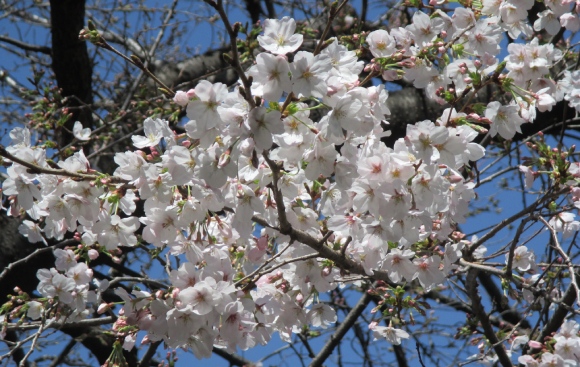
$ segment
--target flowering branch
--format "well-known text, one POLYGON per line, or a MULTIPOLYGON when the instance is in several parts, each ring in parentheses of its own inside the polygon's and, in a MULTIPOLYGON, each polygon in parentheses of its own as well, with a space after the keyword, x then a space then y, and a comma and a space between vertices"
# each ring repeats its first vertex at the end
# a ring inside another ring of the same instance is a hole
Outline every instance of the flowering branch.
MULTIPOLYGON (((238 286, 240 284, 244 282, 245 280, 253 278, 256 280, 262 275, 261 271, 272 262, 279 257, 292 245, 294 241, 292 239, 285 247, 270 258, 261 265, 254 271, 248 275, 241 279, 237 281, 234 285, 238 286)), ((264 274, 269 272, 272 270, 276 270, 272 268, 273 269, 266 269, 265 273, 264 274)), ((252 280, 253 284, 254 280, 252 280)))
MULTIPOLYGON (((280 168, 277 163, 271 160, 268 156, 266 150, 263 155, 272 172, 273 178, 272 184, 274 193, 274 197, 277 207, 278 215, 278 219, 280 223, 280 233, 289 236, 290 238, 306 245, 317 251, 321 257, 328 259, 332 261, 343 270, 362 275, 366 275, 366 271, 362 265, 346 257, 341 252, 336 252, 327 246, 323 242, 300 230, 294 229, 287 219, 284 202, 281 190, 278 187, 278 180, 280 176, 280 168)), ((376 280, 381 280, 390 283, 390 279, 385 271, 374 270, 372 278, 376 280)))
POLYGON ((514 256, 515 250, 518 243, 521 235, 528 220, 524 219, 520 223, 512 240, 507 258, 507 262, 506 266, 505 275, 506 279, 511 279, 512 275, 514 256))
MULTIPOLYGON (((4 146, 0 145, 0 156, 4 157, 10 160, 23 166, 28 168, 30 173, 45 174, 63 176, 79 179, 81 180, 94 181, 102 178, 102 177, 95 175, 80 173, 71 172, 64 169, 57 169, 42 167, 36 165, 18 158, 11 154, 6 150, 4 146)), ((111 183, 128 183, 129 181, 122 179, 118 177, 108 177, 107 180, 111 183)))
POLYGON ((25 257, 18 260, 9 264, 4 268, 0 274, 0 283, 4 277, 11 271, 15 268, 21 265, 26 263, 36 256, 44 254, 49 252, 53 252, 57 248, 62 248, 78 243, 78 241, 74 239, 66 240, 59 243, 55 245, 42 248, 36 250, 25 257))

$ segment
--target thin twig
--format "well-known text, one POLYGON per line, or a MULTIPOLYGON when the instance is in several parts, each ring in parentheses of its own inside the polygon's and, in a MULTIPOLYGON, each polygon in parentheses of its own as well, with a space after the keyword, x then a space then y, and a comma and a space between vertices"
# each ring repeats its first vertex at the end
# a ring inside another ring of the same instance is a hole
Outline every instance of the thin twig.
POLYGON ((252 273, 246 276, 235 283, 234 286, 237 286, 242 283, 246 280, 252 278, 261 271, 269 264, 280 256, 292 245, 294 241, 290 240, 288 244, 280 251, 266 261, 252 273))
POLYGON ((231 366, 246 366, 251 367, 249 366, 254 366, 256 365, 252 362, 234 353, 230 353, 222 349, 217 348, 213 347, 213 353, 223 358, 229 362, 231 366))
POLYGON ((419 345, 420 344, 416 343, 416 348, 418 356, 419 361, 422 367, 426 367, 422 359, 421 353, 420 352, 419 345))
POLYGON ((168 285, 158 281, 150 279, 139 277, 117 277, 110 281, 109 287, 111 287, 117 284, 118 283, 126 281, 130 282, 134 282, 152 285, 161 289, 166 289, 169 287, 168 285))
POLYGON ((74 338, 69 341, 65 347, 59 354, 51 363, 49 367, 56 367, 62 363, 65 359, 65 358, 72 350, 77 343, 76 338, 75 340, 74 338))
POLYGON ((49 55, 53 54, 52 53, 52 49, 50 47, 33 45, 17 40, 11 38, 3 35, 0 35, 0 41, 2 41, 20 48, 26 51, 30 51, 43 53, 49 55))
POLYGON ((554 197, 558 196, 565 193, 570 190, 567 188, 565 188, 555 192, 549 192, 544 196, 539 198, 533 203, 519 212, 515 214, 510 217, 503 220, 495 226, 488 232, 483 236, 469 246, 466 250, 467 256, 471 256, 478 247, 494 236, 498 232, 518 219, 535 211, 537 207, 546 202, 554 197))
POLYGON ((50 327, 53 322, 52 320, 47 326, 45 316, 43 313, 43 318, 41 322, 40 326, 38 330, 35 334, 30 347, 28 351, 20 362, 18 367, 22 367, 26 366, 26 361, 30 356, 33 352, 36 347, 38 340, 44 329, 50 327))
POLYGON ((246 290, 258 279, 263 275, 271 272, 284 266, 295 262, 308 260, 310 259, 319 257, 319 254, 308 254, 310 255, 306 255, 295 258, 290 259, 282 262, 260 272, 256 274, 254 281, 245 286, 242 290, 246 290))
POLYGON ((567 253, 561 247, 558 239, 557 234, 553 227, 543 218, 539 215, 538 218, 547 228, 550 232, 554 242, 554 246, 560 255, 564 260, 565 263, 568 267, 570 274, 571 283, 575 290, 577 299, 577 304, 580 305, 580 289, 577 282, 575 270, 571 260, 567 253))
MULTIPOLYGON (((151 59, 155 53, 157 48, 158 47, 165 32, 166 27, 175 14, 175 10, 179 0, 174 0, 160 28, 156 38, 151 48, 147 53, 147 58, 143 64, 143 68, 133 83, 125 100, 122 106, 121 110, 124 111, 129 105, 130 101, 139 85, 144 74, 146 74, 150 76, 153 75, 148 69, 149 63, 149 59, 151 59)), ((175 94, 162 83, 160 83, 164 88, 172 92, 174 96, 175 94)), ((153 77, 154 80, 159 83, 157 78, 153 77)))

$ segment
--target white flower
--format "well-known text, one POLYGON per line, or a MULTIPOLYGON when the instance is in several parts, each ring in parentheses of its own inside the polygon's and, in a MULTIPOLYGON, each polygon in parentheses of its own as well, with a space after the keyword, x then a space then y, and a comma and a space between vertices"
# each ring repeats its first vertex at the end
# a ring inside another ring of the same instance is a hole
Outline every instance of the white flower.
POLYGON ((222 101, 226 99, 228 93, 227 86, 222 83, 213 84, 204 80, 197 84, 194 90, 196 99, 187 104, 187 117, 195 121, 199 130, 207 130, 222 124, 222 120, 220 116, 222 101))
POLYGON ((516 132, 521 133, 520 125, 525 122, 518 114, 519 109, 517 105, 509 105, 503 106, 499 101, 494 101, 489 103, 485 111, 485 117, 491 121, 490 133, 492 137, 498 134, 505 139, 511 139, 515 136, 516 132))
POLYGON ((90 140, 91 130, 90 128, 84 128, 83 130, 83 127, 80 121, 76 121, 73 127, 73 135, 79 140, 85 141, 90 140))
POLYGON ((312 307, 310 311, 307 314, 308 320, 309 318, 311 324, 316 327, 321 327, 325 329, 331 324, 335 323, 337 319, 337 315, 333 308, 323 303, 319 303, 312 307))
POLYGON ((535 31, 539 32, 543 29, 545 29, 547 33, 553 36, 558 33, 561 27, 560 21, 558 19, 557 15, 552 12, 552 11, 548 9, 543 11, 538 14, 538 19, 534 23, 533 27, 535 31))
POLYGON ((56 269, 63 271, 68 270, 78 264, 75 257, 75 253, 71 250, 55 249, 54 251, 54 255, 56 259, 55 263, 56 269))
POLYGON ((300 34, 295 34, 296 24, 295 20, 286 16, 280 20, 274 19, 266 19, 264 22, 264 35, 258 36, 258 41, 261 47, 274 54, 279 55, 284 55, 290 52, 293 52, 299 48, 303 41, 303 36, 300 34))
POLYGON ((28 304, 27 316, 32 319, 35 320, 40 318, 42 313, 42 309, 43 309, 42 303, 35 301, 29 301, 28 304))
POLYGON ((386 327, 374 325, 369 326, 373 331, 374 340, 381 338, 385 338, 391 343, 395 345, 400 345, 403 339, 407 339, 411 336, 407 332, 401 329, 397 329, 392 327, 386 327))
POLYGON ((306 97, 313 96, 319 98, 323 98, 327 93, 327 86, 325 81, 332 66, 327 55, 320 55, 314 56, 311 52, 300 51, 295 55, 293 63, 289 66, 292 74, 292 90, 296 96, 302 95, 306 97))
POLYGON ((152 147, 158 145, 162 138, 171 136, 172 133, 168 126, 168 122, 166 120, 158 119, 147 118, 144 122, 144 130, 145 136, 141 136, 137 135, 133 136, 132 139, 134 146, 140 149, 147 147, 152 147))
POLYGON ((366 40, 369 45, 369 48, 374 57, 386 57, 391 56, 395 52, 396 48, 395 49, 396 44, 394 39, 387 31, 383 30, 377 30, 372 32, 367 36, 366 40))
POLYGON ((556 232, 563 232, 562 238, 565 239, 569 237, 574 233, 580 229, 580 222, 575 220, 575 214, 568 212, 563 212, 555 216, 550 219, 549 224, 556 232))
POLYGON ((42 235, 41 230, 37 223, 28 220, 24 220, 18 229, 21 234, 28 238, 29 242, 33 243, 42 242, 47 246, 47 242, 42 235))
POLYGON ((433 286, 441 284, 445 281, 445 276, 442 271, 439 270, 439 265, 442 259, 438 256, 433 256, 429 257, 416 259, 412 262, 418 267, 418 272, 416 276, 421 284, 428 292, 433 286))
MULTIPOLYGON (((513 259, 513 267, 518 269, 522 271, 527 271, 533 266, 535 261, 535 257, 532 251, 528 251, 528 248, 525 246, 519 246, 514 250, 513 259)), ((506 265, 507 263, 509 254, 506 254, 506 265)))
POLYGON ((272 145, 273 141, 272 134, 280 134, 284 132, 284 127, 281 118, 280 112, 274 110, 268 112, 266 108, 262 107, 257 107, 252 110, 248 118, 250 129, 254 137, 255 147, 262 150, 265 149, 269 149, 272 145))
POLYGON ((214 306, 216 305, 217 297, 216 291, 209 286, 204 280, 195 284, 193 287, 189 287, 179 293, 178 299, 182 302, 182 308, 190 309, 192 312, 198 315, 205 315, 212 311, 214 306))
POLYGON ((121 219, 118 215, 106 216, 103 220, 96 223, 93 228, 93 232, 98 236, 98 242, 108 250, 112 250, 118 248, 118 246, 135 246, 137 243, 137 239, 134 233, 139 227, 139 220, 135 217, 130 217, 121 219))
POLYGON ((249 69, 248 74, 253 77, 252 92, 255 95, 261 95, 265 99, 269 101, 278 102, 284 92, 289 93, 292 89, 292 84, 290 80, 290 70, 288 62, 286 58, 282 56, 278 56, 262 53, 256 57, 256 64, 249 69))
POLYGON ((416 265, 410 260, 415 254, 412 250, 406 250, 402 251, 396 248, 392 248, 385 258, 382 268, 388 271, 389 278, 395 283, 398 283, 405 279, 410 282, 414 277, 418 270, 416 265))
POLYGON ((304 153, 304 161, 309 163, 305 170, 305 174, 306 178, 313 180, 317 179, 320 175, 327 177, 331 176, 334 169, 334 164, 337 154, 334 145, 330 144, 324 144, 318 141, 316 141, 313 148, 304 153))
POLYGON ((412 20, 412 24, 406 27, 414 36, 415 44, 421 47, 434 40, 439 32, 441 31, 441 26, 436 26, 429 16, 421 11, 417 11, 413 16, 412 20))

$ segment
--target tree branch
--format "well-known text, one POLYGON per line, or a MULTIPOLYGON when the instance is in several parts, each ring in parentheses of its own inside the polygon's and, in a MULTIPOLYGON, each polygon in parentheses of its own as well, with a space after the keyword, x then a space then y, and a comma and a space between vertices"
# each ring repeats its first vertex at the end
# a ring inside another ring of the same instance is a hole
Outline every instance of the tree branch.
POLYGON ((315 358, 310 363, 309 367, 321 367, 323 364, 353 325, 356 323, 359 317, 364 311, 372 299, 372 297, 365 290, 359 301, 349 313, 315 358))
POLYGON ((231 366, 250 367, 255 365, 254 363, 234 353, 230 353, 222 349, 217 348, 213 347, 213 353, 223 358, 229 362, 231 366))
POLYGON ((44 54, 51 55, 52 53, 51 48, 50 48, 46 46, 39 46, 33 45, 17 40, 11 38, 6 36, 0 35, 0 41, 2 41, 20 48, 27 51, 39 52, 44 54))
POLYGON ((481 298, 478 293, 477 286, 477 278, 478 270, 475 268, 470 268, 467 275, 466 284, 467 291, 473 305, 471 305, 475 315, 479 320, 484 331, 484 334, 495 351, 499 360, 503 367, 512 367, 511 361, 502 343, 498 338, 489 320, 489 318, 483 307, 481 298))

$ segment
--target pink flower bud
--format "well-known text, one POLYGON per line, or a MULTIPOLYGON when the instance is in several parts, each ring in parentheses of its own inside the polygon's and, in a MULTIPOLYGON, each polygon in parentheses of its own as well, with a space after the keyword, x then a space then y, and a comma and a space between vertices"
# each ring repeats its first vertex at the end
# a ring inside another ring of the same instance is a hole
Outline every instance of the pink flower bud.
POLYGON ((174 288, 171 294, 172 296, 172 298, 176 299, 178 297, 180 290, 178 288, 174 288))
POLYGON ((101 303, 98 307, 97 312, 98 314, 102 314, 108 310, 110 309, 110 308, 109 304, 105 303, 101 303))
POLYGON ((173 99, 176 104, 183 107, 187 106, 188 102, 189 102, 189 98, 186 92, 181 91, 177 91, 173 99))
POLYGON ((537 341, 531 340, 529 342, 528 340, 528 345, 532 348, 537 349, 541 349, 543 346, 543 344, 537 341))
POLYGON ((88 254, 89 259, 94 260, 98 258, 99 257, 99 253, 98 251, 94 249, 90 249, 87 254, 88 254))

